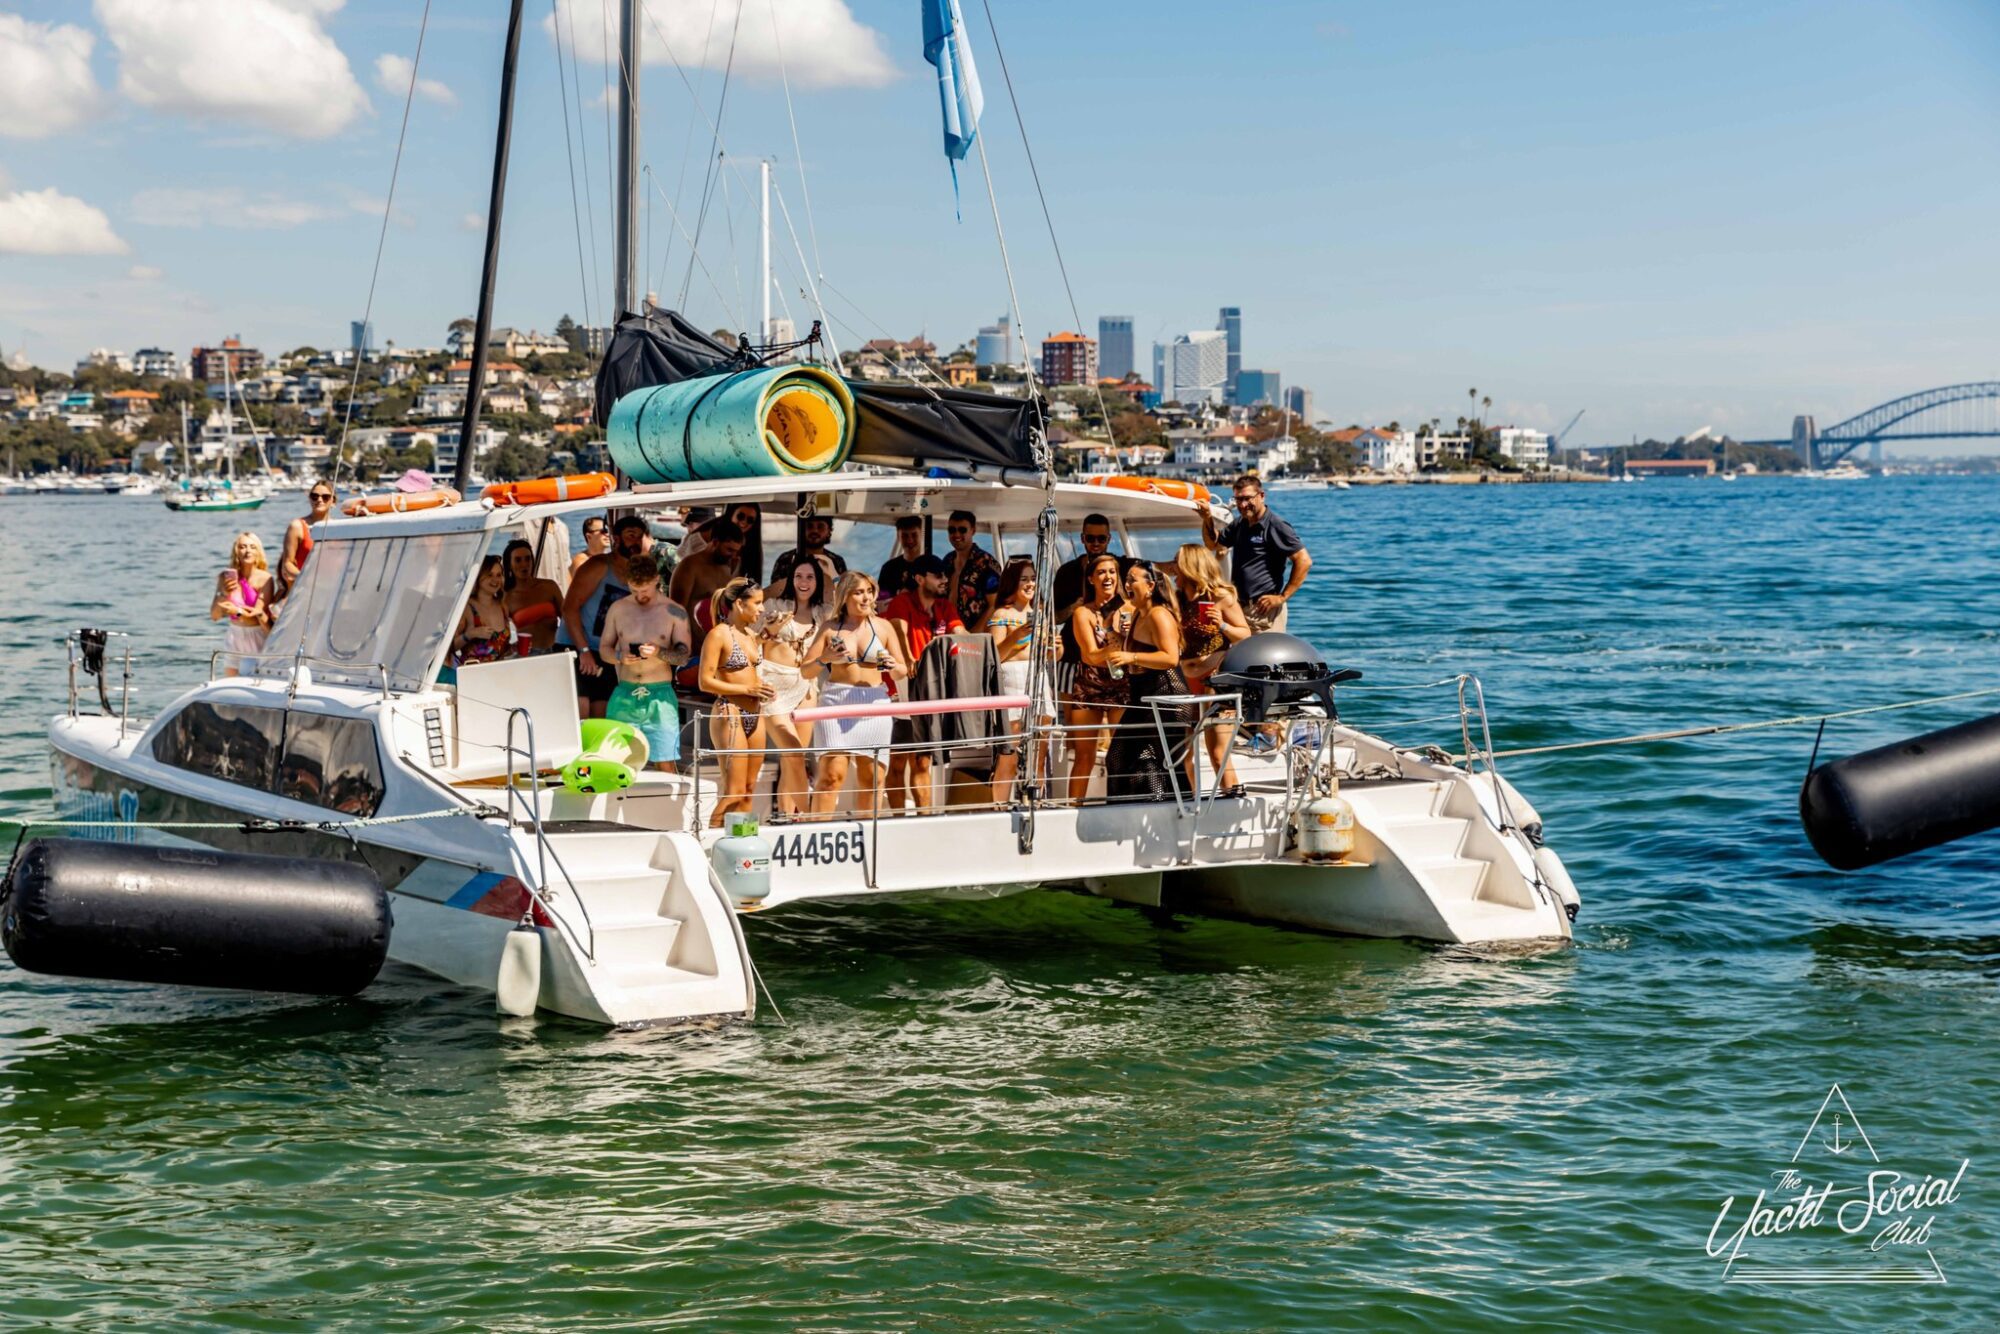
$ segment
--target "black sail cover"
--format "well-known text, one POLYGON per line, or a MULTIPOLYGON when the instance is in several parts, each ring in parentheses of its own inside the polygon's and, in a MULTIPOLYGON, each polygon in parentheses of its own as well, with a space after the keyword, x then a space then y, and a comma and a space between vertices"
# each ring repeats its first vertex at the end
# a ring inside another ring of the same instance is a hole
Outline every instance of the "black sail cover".
MULTIPOLYGON (((1034 434, 1043 428, 1039 402, 1032 398, 1013 399, 976 391, 847 379, 859 411, 853 459, 864 463, 912 467, 965 465, 1035 470, 1034 434)), ((646 315, 627 314, 618 321, 596 380, 595 421, 604 427, 617 400, 633 390, 756 367, 765 361, 745 340, 733 348, 699 329, 677 311, 658 309, 646 315)))

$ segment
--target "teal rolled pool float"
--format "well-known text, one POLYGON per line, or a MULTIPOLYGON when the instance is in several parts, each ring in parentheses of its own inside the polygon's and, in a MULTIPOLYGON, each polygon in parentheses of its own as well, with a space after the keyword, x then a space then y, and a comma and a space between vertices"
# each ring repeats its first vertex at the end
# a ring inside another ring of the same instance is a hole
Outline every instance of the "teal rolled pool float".
POLYGON ((649 483, 828 473, 841 466, 852 449, 856 419, 854 400, 842 378, 815 365, 761 368, 634 390, 616 401, 607 426, 607 444, 615 465, 636 482, 649 483))

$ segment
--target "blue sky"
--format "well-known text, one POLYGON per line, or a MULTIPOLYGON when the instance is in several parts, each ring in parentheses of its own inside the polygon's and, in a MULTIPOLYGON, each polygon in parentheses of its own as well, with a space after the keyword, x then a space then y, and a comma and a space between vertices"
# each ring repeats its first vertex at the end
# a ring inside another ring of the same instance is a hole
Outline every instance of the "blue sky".
MULTIPOLYGON (((1320 413, 1343 424, 1455 416, 1473 385, 1495 398, 1495 417, 1551 427, 1588 408, 1574 441, 1595 442, 1714 426, 1744 437, 1783 435, 1797 410, 1830 421, 1915 388, 1999 375, 2000 6, 1963 0, 1884 3, 1204 4, 1003 0, 994 6, 1087 333, 1102 312, 1134 315, 1141 342, 1213 324, 1220 304, 1245 308, 1246 361, 1313 388, 1320 413)), ((63 368, 91 346, 188 345, 234 332, 268 349, 341 340, 364 303, 422 0, 0 0, 0 349, 63 368)), ((977 164, 962 169, 963 221, 955 219, 933 82, 909 0, 744 0, 722 140, 735 163, 711 206, 687 307, 704 324, 754 320, 754 157, 769 156, 803 244, 812 246, 775 54, 782 44, 837 336, 915 335, 954 345, 1006 308, 1005 286, 977 164)), ((474 304, 505 6, 497 0, 434 0, 374 315, 378 336, 428 346, 474 304)), ((606 0, 562 0, 578 32, 596 264, 580 279, 549 0, 528 0, 498 321, 547 329, 560 314, 600 317, 610 289, 604 67, 595 61, 606 0)), ((647 0, 700 98, 699 109, 672 63, 645 67, 645 157, 653 176, 649 285, 677 298, 688 267, 661 195, 694 212, 722 77, 697 54, 713 13, 708 64, 723 62, 738 0, 647 0)), ((967 9, 988 98, 984 128, 1030 333, 1073 327, 982 6, 967 9)), ((776 246, 793 313, 810 318, 783 225, 776 246)))

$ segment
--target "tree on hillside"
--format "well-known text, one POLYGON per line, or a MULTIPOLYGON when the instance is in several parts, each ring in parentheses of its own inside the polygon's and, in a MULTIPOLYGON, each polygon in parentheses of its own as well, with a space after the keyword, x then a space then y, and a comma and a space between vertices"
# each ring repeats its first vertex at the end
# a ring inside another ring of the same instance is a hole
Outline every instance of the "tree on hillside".
POLYGON ((468 355, 470 343, 477 331, 477 324, 472 318, 462 317, 452 321, 448 327, 447 348, 455 355, 468 355))

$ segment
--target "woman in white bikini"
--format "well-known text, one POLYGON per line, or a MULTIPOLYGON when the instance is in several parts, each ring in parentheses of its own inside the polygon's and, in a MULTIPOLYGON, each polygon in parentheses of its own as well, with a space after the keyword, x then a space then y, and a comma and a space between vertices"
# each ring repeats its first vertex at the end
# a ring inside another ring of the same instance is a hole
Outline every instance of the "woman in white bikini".
MULTIPOLYGON (((825 663, 829 679, 821 693, 821 706, 853 705, 880 706, 889 700, 884 673, 907 674, 908 668, 899 655, 894 627, 875 613, 877 585, 869 575, 851 569, 837 585, 834 617, 825 625, 805 662, 808 667, 825 663)), ((814 726, 813 745, 820 753, 819 774, 811 808, 815 818, 832 814, 847 776, 850 755, 857 765, 858 783, 855 807, 857 818, 872 818, 877 804, 887 747, 891 744, 892 718, 885 712, 871 716, 820 720, 814 726)))
POLYGON ((764 650, 758 676, 775 692, 764 712, 773 746, 780 748, 777 808, 784 816, 795 818, 804 813, 811 792, 803 747, 806 742, 792 716, 793 711, 810 703, 816 695, 816 680, 804 670, 805 655, 821 629, 826 610, 819 562, 803 559, 794 566, 786 589, 773 584, 764 603, 764 619, 758 631, 764 650))
POLYGON ((737 577, 715 592, 710 601, 715 627, 703 641, 698 680, 699 690, 715 698, 709 731, 718 755, 723 791, 708 824, 721 828, 729 814, 751 810, 756 779, 763 763, 766 728, 763 710, 776 692, 758 676, 763 649, 755 630, 763 615, 764 590, 751 578, 737 577))
MULTIPOLYGON (((1013 559, 1004 571, 993 604, 976 628, 993 636, 998 658, 998 686, 1002 695, 1025 695, 1029 693, 1034 639, 1031 610, 1035 589, 1035 573, 1032 559, 1021 557, 1013 559)), ((1019 749, 1007 748, 997 757, 991 781, 992 800, 996 805, 1004 803, 1020 766, 1019 749)), ((1022 729, 1025 710, 1008 710, 1007 725, 1010 734, 1018 735, 1022 729)))

